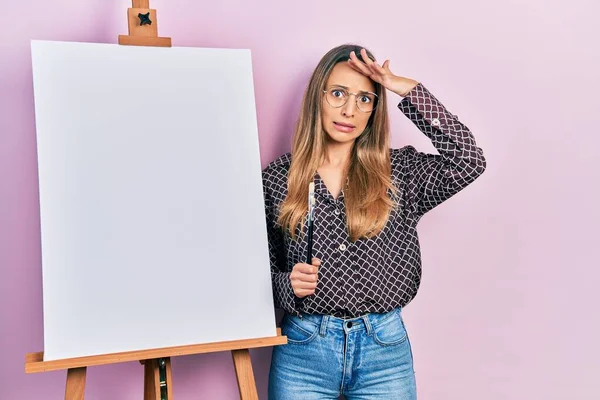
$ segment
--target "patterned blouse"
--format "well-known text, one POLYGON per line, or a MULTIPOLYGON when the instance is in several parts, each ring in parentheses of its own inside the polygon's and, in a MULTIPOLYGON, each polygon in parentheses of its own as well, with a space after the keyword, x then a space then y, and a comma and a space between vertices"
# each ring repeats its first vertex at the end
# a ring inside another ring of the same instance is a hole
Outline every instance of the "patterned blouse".
POLYGON ((416 295, 421 280, 421 255, 416 226, 423 215, 467 186, 483 173, 486 167, 486 161, 470 130, 443 106, 420 82, 416 87, 401 100, 398 107, 431 141, 440 154, 419 153, 412 145, 391 150, 392 181, 398 189, 399 208, 392 212, 383 230, 375 237, 351 242, 347 231, 344 192, 334 199, 317 172, 314 177, 316 201, 313 230, 313 256, 321 260, 315 293, 300 300, 295 295, 291 285, 290 274, 295 264, 305 262, 307 249, 306 229, 293 241, 277 222, 278 208, 287 195, 287 178, 292 154, 286 153, 270 163, 262 172, 272 281, 275 306, 291 313, 327 314, 342 317, 353 317, 372 312, 386 312, 409 303, 416 295))

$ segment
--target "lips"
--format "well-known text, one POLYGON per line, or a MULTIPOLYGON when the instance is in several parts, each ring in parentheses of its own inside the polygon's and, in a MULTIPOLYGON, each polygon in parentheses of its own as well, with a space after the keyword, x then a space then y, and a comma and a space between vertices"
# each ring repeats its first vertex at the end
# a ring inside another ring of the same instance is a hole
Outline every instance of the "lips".
POLYGON ((341 132, 346 133, 351 133, 355 128, 355 126, 351 124, 344 123, 338 122, 334 122, 333 124, 335 129, 341 132))
POLYGON ((341 122, 334 122, 335 125, 343 127, 351 128, 355 128, 355 126, 354 125, 341 122))

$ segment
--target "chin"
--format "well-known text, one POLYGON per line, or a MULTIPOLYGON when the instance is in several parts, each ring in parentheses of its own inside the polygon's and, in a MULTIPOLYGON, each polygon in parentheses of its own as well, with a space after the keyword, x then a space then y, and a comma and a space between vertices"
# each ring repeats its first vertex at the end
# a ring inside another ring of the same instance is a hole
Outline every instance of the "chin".
POLYGON ((353 142, 357 137, 357 135, 351 134, 346 134, 338 132, 332 133, 327 132, 327 136, 329 141, 342 144, 342 143, 346 143, 353 142))
POLYGON ((333 127, 332 127, 326 131, 327 136, 330 141, 338 143, 346 143, 353 142, 360 134, 357 133, 358 127, 352 132, 346 133, 339 131, 333 127))

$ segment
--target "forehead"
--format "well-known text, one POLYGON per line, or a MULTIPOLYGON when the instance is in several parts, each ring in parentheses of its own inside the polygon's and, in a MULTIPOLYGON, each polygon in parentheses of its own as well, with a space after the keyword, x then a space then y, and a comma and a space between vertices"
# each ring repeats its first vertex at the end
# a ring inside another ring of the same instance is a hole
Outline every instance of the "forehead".
POLYGON ((345 62, 341 62, 335 65, 326 83, 327 87, 334 86, 342 86, 347 87, 350 92, 359 92, 363 91, 368 92, 375 92, 375 87, 372 80, 361 73, 353 69, 345 62))

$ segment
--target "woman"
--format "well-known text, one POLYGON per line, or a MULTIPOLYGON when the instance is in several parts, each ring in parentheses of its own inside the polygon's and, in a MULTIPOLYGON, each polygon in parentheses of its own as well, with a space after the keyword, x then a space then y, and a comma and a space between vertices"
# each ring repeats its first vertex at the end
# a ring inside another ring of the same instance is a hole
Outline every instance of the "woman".
POLYGON ((359 46, 343 45, 328 51, 315 69, 305 93, 291 151, 270 163, 263 171, 263 177, 270 257, 275 305, 285 311, 281 324, 282 334, 288 337, 288 345, 274 346, 269 381, 269 399, 336 399, 342 394, 348 399, 416 399, 416 391, 412 354, 401 311, 416 295, 421 278, 421 258, 416 226, 423 215, 467 186, 483 173, 486 162, 469 129, 444 107, 420 82, 391 73, 389 59, 380 66, 371 53, 359 46), (403 98, 397 106, 433 143, 440 155, 421 153, 411 146, 391 150, 386 98, 388 90, 403 98), (307 263, 307 234, 306 223, 308 191, 311 181, 314 185, 315 201, 312 265, 307 263))

